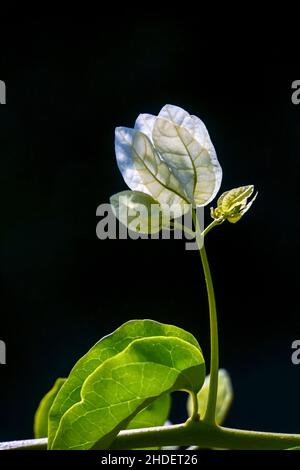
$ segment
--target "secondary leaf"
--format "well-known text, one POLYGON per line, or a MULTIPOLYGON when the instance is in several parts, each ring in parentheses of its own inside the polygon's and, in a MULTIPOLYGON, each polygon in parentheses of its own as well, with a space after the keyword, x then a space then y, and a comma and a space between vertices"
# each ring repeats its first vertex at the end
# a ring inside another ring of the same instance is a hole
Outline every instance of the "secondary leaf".
MULTIPOLYGON (((132 419, 126 429, 135 429, 152 427, 163 426, 167 421, 169 415, 171 403, 171 398, 170 394, 164 394, 141 411, 132 419)), ((150 450, 158 450, 159 447, 144 448, 150 450)))
POLYGON ((34 421, 34 434, 35 438, 42 438, 48 436, 48 417, 49 411, 59 390, 60 390, 66 379, 62 378, 58 378, 55 382, 53 386, 47 394, 43 398, 39 404, 35 414, 34 421))
MULTIPOLYGON (((226 417, 232 402, 233 396, 233 391, 230 377, 228 373, 225 369, 219 369, 218 382, 217 402, 216 407, 216 420, 217 424, 222 424, 226 417)), ((206 410, 208 400, 209 382, 209 374, 205 379, 203 386, 197 395, 200 417, 203 418, 206 410)), ((192 412, 192 402, 189 396, 187 405, 189 416, 192 412)))
MULTIPOLYGON (((113 212, 120 221, 131 230, 139 233, 150 234, 158 233, 164 224, 165 220, 161 211, 159 203, 147 194, 137 191, 123 191, 112 196, 111 195, 110 201, 113 212)), ((165 222, 169 222, 169 218, 168 220, 165 222)))
MULTIPOLYGON (((113 333, 99 341, 88 353, 79 360, 72 370, 68 378, 58 394, 49 413, 49 448, 51 448, 61 422, 63 417, 73 406, 81 401, 83 385, 90 375, 108 360, 124 350, 135 340, 142 338, 151 338, 154 343, 156 337, 174 337, 180 339, 200 352, 202 358, 202 354, 199 345, 195 338, 189 333, 181 329, 171 325, 166 325, 150 320, 133 320, 124 324, 113 333)), ((130 423, 124 423, 124 429, 130 423)))
POLYGON ((136 429, 141 428, 161 426, 165 424, 169 415, 171 403, 171 398, 169 394, 164 394, 159 398, 151 403, 146 408, 141 411, 132 419, 126 429, 136 429))

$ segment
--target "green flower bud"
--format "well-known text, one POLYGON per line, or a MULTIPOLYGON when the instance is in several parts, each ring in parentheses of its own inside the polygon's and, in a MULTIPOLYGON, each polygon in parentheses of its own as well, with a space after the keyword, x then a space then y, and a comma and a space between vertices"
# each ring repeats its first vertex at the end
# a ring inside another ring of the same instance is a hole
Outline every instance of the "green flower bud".
POLYGON ((252 199, 248 203, 248 200, 252 195, 254 191, 254 185, 249 185, 233 189, 229 191, 224 192, 218 199, 216 208, 211 208, 211 217, 221 223, 225 220, 227 220, 231 223, 235 223, 241 219, 241 218, 250 208, 257 196, 257 192, 252 199))

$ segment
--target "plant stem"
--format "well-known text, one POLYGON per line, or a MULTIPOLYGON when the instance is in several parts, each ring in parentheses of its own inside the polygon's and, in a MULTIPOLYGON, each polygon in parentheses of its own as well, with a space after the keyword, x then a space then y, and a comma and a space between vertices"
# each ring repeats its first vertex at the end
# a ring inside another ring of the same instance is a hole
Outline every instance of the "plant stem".
POLYGON ((213 424, 215 423, 215 419, 217 398, 218 382, 219 360, 218 330, 216 306, 214 292, 210 270, 204 245, 200 250, 200 254, 204 271, 207 289, 209 305, 210 325, 210 350, 211 348, 210 357, 210 374, 208 398, 207 406, 204 418, 204 421, 213 424))
POLYGON ((174 229, 178 229, 178 230, 186 232, 192 238, 194 238, 196 234, 190 228, 175 221, 174 221, 172 225, 174 229))
POLYGON ((200 448, 234 449, 245 450, 280 450, 299 445, 300 441, 300 435, 291 435, 285 434, 269 433, 223 428, 202 422, 185 425, 179 425, 141 430, 122 431, 110 448, 117 449, 144 448, 158 446, 179 445, 196 445, 200 448))
POLYGON ((24 440, 12 441, 0 443, 0 451, 3 450, 46 450, 47 448, 47 438, 43 438, 39 439, 32 439, 24 440))
POLYGON ((222 222, 215 220, 208 225, 202 233, 202 236, 205 237, 211 229, 217 225, 220 225, 222 222))
MULTIPOLYGON (((206 423, 215 424, 215 419, 217 398, 218 382, 219 360, 218 330, 216 306, 214 291, 210 269, 204 244, 204 239, 203 235, 205 232, 201 233, 196 213, 193 209, 193 219, 196 231, 196 238, 201 258, 205 279, 207 291, 209 307, 210 325, 210 376, 208 398, 206 411, 203 419, 206 423)), ((215 221, 206 228, 206 233, 217 223, 215 221)))
MULTIPOLYGON (((119 450, 167 446, 173 445, 184 446, 192 445, 201 448, 211 448, 241 450, 281 450, 293 447, 300 446, 300 435, 276 433, 269 433, 225 428, 201 422, 190 422, 186 424, 121 431, 112 444, 110 448, 119 450)), ((0 444, 0 450, 41 450, 46 449, 47 443, 47 439, 35 439, 37 440, 14 441, 0 444)))
POLYGON ((197 394, 193 392, 190 394, 192 401, 193 407, 193 411, 191 416, 190 419, 191 421, 195 421, 196 422, 200 420, 199 410, 198 405, 198 401, 197 394))

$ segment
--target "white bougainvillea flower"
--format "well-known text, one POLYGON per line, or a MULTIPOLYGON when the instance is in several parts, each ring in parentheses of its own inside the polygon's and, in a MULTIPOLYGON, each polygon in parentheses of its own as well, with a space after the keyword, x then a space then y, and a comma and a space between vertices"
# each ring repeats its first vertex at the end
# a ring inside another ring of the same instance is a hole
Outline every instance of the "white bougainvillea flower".
POLYGON ((216 153, 204 123, 197 117, 189 114, 181 108, 173 105, 166 105, 162 109, 157 117, 146 114, 142 114, 136 119, 135 128, 145 134, 152 142, 162 160, 166 162, 172 172, 180 183, 190 203, 194 206, 204 206, 214 199, 220 187, 222 179, 222 170, 217 159, 216 153))
MULTIPOLYGON (((175 218, 180 216, 190 210, 190 206, 197 207, 207 205, 216 195, 220 187, 222 178, 222 171, 206 127, 198 117, 190 115, 181 108, 171 105, 165 105, 157 116, 146 114, 140 114, 136 120, 134 128, 117 127, 115 131, 115 147, 118 166, 126 183, 132 191, 138 192, 137 198, 129 196, 125 201, 122 191, 123 203, 116 206, 116 194, 111 201, 112 207, 118 217, 117 211, 127 206, 127 201, 130 201, 130 208, 133 212, 133 201, 137 200, 141 206, 144 194, 153 198, 162 209, 167 207, 175 218)), ((149 205, 149 200, 145 197, 145 206, 149 205)))
POLYGON ((115 139, 116 153, 118 165, 126 183, 133 190, 142 191, 150 195, 160 202, 180 202, 179 198, 196 206, 203 206, 209 203, 216 195, 220 187, 222 176, 222 171, 216 156, 215 151, 204 123, 199 118, 190 115, 181 108, 171 105, 165 105, 157 116, 142 114, 137 118, 134 129, 116 127, 115 139))

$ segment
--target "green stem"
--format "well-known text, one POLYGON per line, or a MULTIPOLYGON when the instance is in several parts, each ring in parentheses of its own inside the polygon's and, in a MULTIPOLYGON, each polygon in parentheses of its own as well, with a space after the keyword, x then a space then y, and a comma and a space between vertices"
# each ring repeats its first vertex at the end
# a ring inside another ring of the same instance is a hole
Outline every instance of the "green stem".
POLYGON ((208 398, 206 411, 203 419, 206 423, 215 424, 215 419, 217 398, 218 382, 219 360, 218 331, 216 305, 214 291, 210 269, 204 244, 204 236, 216 223, 215 221, 207 227, 206 232, 201 233, 196 213, 193 209, 193 219, 196 231, 196 238, 201 258, 205 279, 207 291, 209 307, 210 325, 210 376, 208 398))
MULTIPOLYGON (((187 446, 192 445, 201 448, 211 448, 241 450, 281 450, 293 447, 300 446, 300 435, 276 433, 269 433, 235 429, 224 428, 199 421, 198 423, 190 422, 187 424, 121 431, 112 444, 110 449, 120 449, 118 450, 168 446, 187 446)), ((39 450, 46 449, 47 439, 38 439, 34 440, 16 441, 0 444, 0 450, 39 450)))
POLYGON ((190 228, 175 221, 173 223, 173 227, 174 229, 178 229, 185 232, 193 238, 195 237, 195 233, 190 228))
POLYGON ((204 421, 214 424, 215 420, 217 398, 218 382, 219 360, 218 330, 216 306, 214 292, 210 270, 204 245, 200 250, 200 254, 204 271, 207 289, 209 305, 210 325, 210 347, 211 351, 210 362, 210 374, 208 398, 207 406, 204 418, 204 421))
POLYGON ((211 229, 217 225, 220 225, 222 222, 215 220, 208 225, 202 233, 202 236, 205 237, 211 229))
POLYGON ((292 447, 299 446, 300 440, 300 435, 294 435, 271 433, 267 433, 223 428, 202 422, 185 425, 177 425, 168 427, 154 428, 150 428, 143 430, 139 430, 125 431, 121 432, 113 444, 111 448, 118 449, 143 448, 148 447, 176 445, 181 446, 196 445, 200 448, 234 449, 247 450, 280 450, 292 447))
POLYGON ((200 419, 200 417, 198 403, 198 398, 196 393, 192 392, 190 394, 192 401, 193 406, 192 407, 193 411, 191 416, 190 419, 191 421, 198 422, 200 419))

